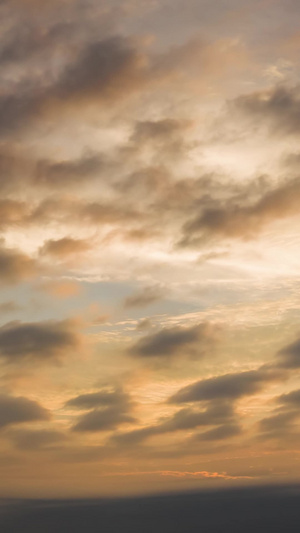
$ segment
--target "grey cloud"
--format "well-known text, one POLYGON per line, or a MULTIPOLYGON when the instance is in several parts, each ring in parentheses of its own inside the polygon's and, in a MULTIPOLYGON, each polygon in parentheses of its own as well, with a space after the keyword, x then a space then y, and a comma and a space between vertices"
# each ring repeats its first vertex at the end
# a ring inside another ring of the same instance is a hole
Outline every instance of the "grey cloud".
POLYGON ((12 363, 22 361, 31 361, 40 362, 53 360, 56 361, 60 360, 65 354, 78 349, 80 342, 78 334, 74 330, 74 323, 67 321, 49 321, 47 322, 24 323, 20 322, 9 322, 0 328, 0 357, 7 362, 12 363))
POLYGON ((47 240, 44 244, 40 249, 40 253, 48 255, 59 258, 63 258, 73 254, 77 254, 87 250, 90 247, 86 241, 80 239, 76 239, 69 237, 65 237, 57 240, 47 240))
POLYGON ((83 183, 88 177, 93 176, 103 169, 104 163, 100 156, 96 155, 86 155, 79 159, 75 160, 54 162, 49 160, 44 160, 38 161, 36 171, 35 183, 39 185, 43 185, 51 187, 64 187, 79 182, 83 183))
POLYGON ((149 149, 150 145, 157 150, 156 155, 157 160, 159 150, 162 150, 162 157, 164 162, 169 155, 173 160, 184 151, 188 150, 189 146, 188 142, 186 140, 186 131, 191 128, 191 121, 174 119, 172 118, 164 118, 156 121, 141 121, 136 124, 134 131, 130 139, 133 148, 140 149, 145 146, 149 149))
POLYGON ((13 284, 28 278, 32 277, 37 271, 37 265, 36 261, 25 254, 17 250, 2 247, 0 250, 0 283, 13 284))
POLYGON ((124 301, 124 307, 127 308, 144 307, 150 305, 163 298, 165 294, 164 288, 157 286, 150 286, 144 288, 128 297, 124 301))
POLYGON ((67 67, 65 71, 53 91, 54 97, 65 100, 67 98, 88 95, 105 95, 111 97, 124 92, 125 88, 130 89, 130 85, 134 83, 135 74, 140 64, 141 58, 137 51, 130 44, 130 40, 120 37, 112 37, 105 40, 90 44, 82 53, 74 64, 67 67), (133 79, 129 79, 132 75, 133 79))
POLYGON ((124 406, 124 405, 128 404, 128 395, 121 390, 117 389, 112 391, 103 390, 98 392, 79 395, 79 396, 72 398, 66 402, 65 406, 78 409, 91 409, 99 407, 103 407, 120 405, 124 406))
POLYGON ((66 65, 59 77, 52 83, 48 80, 48 86, 42 86, 39 79, 34 86, 31 82, 29 91, 26 82, 21 83, 10 94, 4 95, 0 98, 0 106, 1 128, 2 132, 9 133, 17 127, 27 126, 30 119, 40 117, 47 113, 58 112, 62 105, 70 105, 76 101, 81 101, 87 98, 95 97, 99 101, 128 95, 133 90, 140 84, 140 73, 143 69, 141 57, 131 44, 129 39, 118 37, 111 37, 101 41, 88 44, 77 57, 75 61, 66 65))
POLYGON ((141 121, 137 123, 135 129, 134 133, 131 138, 134 141, 140 140, 157 139, 169 139, 171 134, 172 135, 187 128, 190 124, 190 122, 177 120, 175 119, 168 118, 155 121, 141 121))
POLYGON ((23 397, 16 397, 0 394, 0 429, 14 424, 37 421, 48 420, 50 416, 48 411, 36 402, 23 397))
POLYGON ((74 408, 81 410, 90 410, 77 418, 77 422, 72 426, 72 430, 76 432, 94 432, 111 430, 122 424, 128 424, 134 422, 135 418, 131 414, 134 404, 130 396, 121 389, 118 388, 112 391, 102 390, 96 393, 91 393, 78 396, 69 400, 64 406, 74 408))
POLYGON ((296 180, 287 181, 272 189, 266 192, 260 199, 249 205, 241 202, 241 197, 233 198, 226 202, 221 202, 215 201, 211 207, 204 207, 199 216, 197 216, 183 226, 183 236, 179 244, 184 246, 196 244, 207 235, 250 239, 255 237, 265 226, 273 221, 298 214, 298 200, 300 192, 300 182, 297 178, 296 180))
POLYGON ((1 121, 0 134, 5 135, 9 134, 16 128, 20 126, 24 127, 27 123, 28 119, 35 115, 38 115, 40 110, 41 95, 26 92, 24 88, 19 88, 19 93, 0 96, 0 117, 1 121))
POLYGON ((297 153, 293 152, 295 153, 291 153, 283 157, 281 161, 283 166, 291 169, 296 171, 297 172, 299 168, 300 158, 300 153, 296 152, 297 153))
POLYGON ((136 327, 137 331, 144 331, 152 328, 153 326, 153 325, 150 319, 146 318, 139 321, 136 327))
POLYGON ((242 429, 240 425, 236 424, 226 424, 219 426, 203 433, 201 433, 193 437, 195 440, 206 441, 215 441, 227 439, 240 435, 242 433, 242 429))
POLYGON ((171 358, 180 354, 186 355, 191 353, 200 356, 204 354, 208 347, 210 347, 216 338, 216 331, 208 324, 200 324, 189 328, 174 327, 172 328, 165 328, 155 333, 147 335, 136 342, 128 351, 131 355, 143 358, 154 358, 156 357, 171 358))
POLYGON ((66 40, 66 36, 71 28, 70 24, 62 22, 49 27, 39 27, 27 19, 27 24, 15 24, 4 40, 3 38, 0 54, 0 63, 2 67, 12 63, 19 63, 23 61, 28 61, 33 58, 39 57, 46 52, 53 51, 66 40))
POLYGON ((141 217, 140 213, 136 210, 129 207, 119 206, 114 203, 103 204, 98 202, 92 202, 81 206, 80 212, 80 216, 89 221, 96 224, 115 223, 120 223, 133 222, 140 219, 141 217))
POLYGON ((72 428, 73 431, 78 432, 94 432, 111 430, 120 425, 123 424, 133 423, 136 420, 125 412, 124 412, 118 407, 108 407, 102 410, 97 409, 89 412, 83 415, 79 418, 77 422, 72 428))
POLYGON ((295 425, 296 420, 300 417, 298 408, 293 410, 276 410, 273 415, 260 420, 258 427, 259 432, 258 437, 261 440, 275 439, 280 441, 283 440, 286 447, 292 438, 296 435, 297 443, 299 439, 299 433, 294 434, 294 430, 297 429, 297 425, 295 425))
POLYGON ((295 429, 298 429, 296 423, 300 416, 299 408, 300 402, 300 390, 295 390, 286 394, 280 395, 273 400, 280 405, 272 411, 271 416, 266 417, 259 421, 258 426, 260 439, 278 439, 279 441, 283 439, 287 443, 294 438, 299 438, 299 433, 295 432, 295 429))
POLYGON ((245 396, 254 394, 262 388, 266 381, 273 379, 278 375, 276 373, 259 370, 248 371, 237 373, 233 373, 207 379, 196 382, 181 389, 169 399, 170 403, 176 403, 195 402, 219 399, 223 399, 234 400, 245 396))
POLYGON ((113 444, 120 446, 130 446, 139 444, 145 440, 149 437, 163 433, 164 433, 159 425, 157 426, 148 426, 141 428, 135 429, 127 432, 114 434, 110 440, 113 444))
POLYGON ((291 392, 280 396, 277 400, 281 403, 296 407, 300 406, 300 389, 298 390, 291 391, 291 392))
POLYGON ((267 124, 272 127, 271 132, 283 134, 299 134, 300 130, 300 85, 292 87, 281 86, 259 92, 253 93, 239 97, 230 104, 230 111, 237 110, 247 114, 257 127, 258 121, 263 125, 267 124))
POLYGON ((62 443, 66 440, 66 435, 59 431, 47 429, 35 430, 18 430, 9 431, 8 436, 12 441, 17 448, 21 450, 30 450, 34 451, 40 449, 47 449, 62 443))
POLYGON ((173 432, 190 430, 202 426, 210 426, 234 420, 235 414, 233 408, 229 403, 210 402, 204 410, 199 411, 194 409, 186 408, 180 410, 170 417, 162 419, 158 424, 151 426, 136 429, 125 433, 113 435, 112 442, 122 445, 131 445, 140 443, 152 436, 173 432))
POLYGON ((278 366, 284 368, 288 369, 299 368, 300 366, 300 339, 299 339, 285 347, 278 352, 278 360, 279 358, 278 366))
POLYGON ((164 423, 164 427, 169 430, 182 430, 194 428, 199 426, 214 425, 223 422, 234 417, 234 411, 231 405, 224 402, 221 403, 217 402, 211 402, 204 411, 198 411, 188 408, 182 409, 174 414, 172 418, 164 423))

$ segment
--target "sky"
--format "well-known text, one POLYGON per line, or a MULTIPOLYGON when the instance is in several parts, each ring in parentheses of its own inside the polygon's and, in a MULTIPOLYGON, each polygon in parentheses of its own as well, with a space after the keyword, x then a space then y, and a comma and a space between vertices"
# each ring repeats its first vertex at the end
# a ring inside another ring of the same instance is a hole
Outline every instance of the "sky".
POLYGON ((300 133, 299 0, 55 0, 0 0, 0 284, 0 497, 60 498, 138 495, 200 489, 225 488, 299 482, 300 478, 300 354, 299 141, 300 133))

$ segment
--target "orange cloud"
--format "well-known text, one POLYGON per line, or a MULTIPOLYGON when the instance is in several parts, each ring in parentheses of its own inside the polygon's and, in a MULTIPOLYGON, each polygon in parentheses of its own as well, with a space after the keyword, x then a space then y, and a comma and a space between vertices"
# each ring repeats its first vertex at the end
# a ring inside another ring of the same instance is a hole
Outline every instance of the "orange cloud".
POLYGON ((137 476, 152 475, 167 476, 181 478, 217 478, 229 480, 246 479, 252 479, 252 476, 233 476, 226 473, 228 472, 217 473, 219 472, 199 471, 184 471, 162 470, 156 470, 154 471, 148 471, 128 472, 124 472, 109 474, 107 476, 113 475, 114 476, 137 476))

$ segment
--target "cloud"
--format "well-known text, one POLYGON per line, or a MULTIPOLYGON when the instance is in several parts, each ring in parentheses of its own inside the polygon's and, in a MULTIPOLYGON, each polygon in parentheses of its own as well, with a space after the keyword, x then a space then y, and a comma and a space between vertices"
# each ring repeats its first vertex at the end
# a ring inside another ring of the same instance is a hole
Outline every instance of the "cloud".
POLYGON ((132 45, 129 38, 119 37, 115 36, 98 42, 93 42, 83 49, 76 62, 68 66, 63 73, 57 84, 53 89, 53 96, 58 99, 65 100, 74 98, 91 97, 106 97, 111 98, 122 95, 134 88, 137 81, 137 76, 138 72, 143 65, 143 58, 132 45))
POLYGON ((80 338, 76 331, 76 325, 71 321, 51 321, 26 323, 18 322, 9 322, 0 328, 0 357, 9 363, 18 363, 22 361, 38 362, 53 361, 60 361, 65 355, 77 350, 80 345, 80 338))
MULTIPOLYGON (((199 93, 199 88, 207 90, 207 79, 222 77, 229 67, 237 64, 236 59, 240 54, 239 46, 233 46, 232 41, 221 41, 214 45, 205 43, 198 38, 160 53, 150 54, 143 39, 117 35, 107 36, 108 32, 105 23, 109 9, 100 8, 101 16, 93 19, 89 15, 90 34, 78 15, 75 24, 69 12, 65 12, 65 20, 56 21, 52 27, 49 21, 43 21, 45 28, 44 33, 34 24, 27 23, 32 27, 29 36, 19 23, 5 53, 6 58, 20 55, 16 65, 20 75, 0 97, 1 135, 12 135, 19 129, 28 129, 37 120, 46 122, 55 119, 61 119, 61 115, 80 113, 83 108, 89 110, 101 106, 103 110, 108 103, 116 103, 137 94, 146 93, 154 86, 158 88, 165 83, 179 86, 186 79, 188 86, 193 79, 199 93), (27 60, 20 58, 22 48, 27 48, 27 60), (97 32, 96 19, 104 37, 99 41, 99 27, 97 32), (220 57, 225 68, 220 69, 220 57), (15 45, 19 39, 20 47, 15 45), (40 54, 34 52, 38 47, 40 54)), ((151 128, 157 141, 168 130, 175 140, 177 126, 176 119, 184 128, 184 121, 175 118, 173 123, 163 123, 164 119, 160 121, 142 121, 144 130, 151 128)), ((175 156, 177 140, 167 144, 175 156)), ((81 4, 80 12, 84 14, 84 8, 81 4)))
POLYGON ((294 439, 298 442, 299 438, 299 426, 295 423, 300 417, 299 407, 300 403, 300 390, 295 390, 288 393, 277 396, 274 400, 278 406, 273 411, 271 415, 260 420, 258 424, 259 435, 259 439, 263 440, 266 439, 276 439, 280 441, 284 441, 286 445, 294 439))
POLYGON ((101 407, 113 406, 118 405, 128 405, 128 395, 120 389, 116 389, 112 391, 107 390, 103 390, 98 392, 85 394, 72 398, 66 402, 65 407, 69 407, 73 408, 86 410, 101 407))
POLYGON ((132 142, 140 142, 152 140, 154 141, 161 142, 170 141, 170 137, 177 137, 178 133, 180 133, 191 127, 191 122, 186 120, 181 120, 169 118, 153 121, 140 121, 136 123, 134 132, 131 138, 132 142))
POLYGON ((230 199, 226 202, 214 201, 212 207, 208 207, 200 208, 200 214, 188 222, 183 227, 183 236, 180 242, 181 245, 186 246, 196 244, 207 235, 243 239, 253 239, 267 225, 274 221, 293 216, 298 214, 298 204, 297 200, 300 192, 300 182, 298 178, 295 180, 287 181, 268 191, 258 200, 249 205, 243 205, 240 197, 230 199))
POLYGON ((135 422, 135 418, 131 414, 134 405, 129 395, 121 389, 116 389, 112 391, 104 390, 94 393, 84 394, 71 399, 65 404, 65 407, 74 408, 81 410, 90 410, 77 418, 77 422, 72 426, 72 430, 76 432, 92 432, 107 431, 113 429, 123 424, 127 424, 135 422))
POLYGON ((54 162, 49 160, 42 160, 38 161, 36 170, 35 183, 42 186, 53 187, 58 188, 72 185, 84 182, 88 177, 92 177, 102 170, 104 163, 99 155, 86 155, 81 158, 76 160, 54 162))
POLYGON ((284 86, 277 86, 273 88, 241 96, 234 100, 229 106, 231 112, 235 110, 244 113, 249 116, 255 125, 268 125, 272 134, 300 134, 300 85, 292 87, 284 86))
POLYGON ((291 428, 291 424, 295 419, 299 417, 298 411, 285 411, 283 412, 279 412, 269 417, 262 419, 259 424, 260 431, 262 432, 264 437, 273 438, 282 438, 287 439, 288 435, 288 432, 291 428))
POLYGON ((23 397, 15 397, 8 395, 0 394, 0 429, 15 424, 28 422, 48 420, 50 416, 49 412, 39 404, 36 402, 23 397))
POLYGON ((207 349, 211 347, 217 336, 217 330, 208 324, 200 324, 187 328, 177 327, 165 328, 155 333, 147 335, 136 342, 128 351, 131 355, 143 358, 156 358, 154 357, 171 358, 180 355, 187 355, 192 354, 198 356, 203 356, 207 349))
POLYGON ((185 408, 178 411, 170 417, 166 417, 160 420, 156 425, 148 426, 123 433, 117 434, 112 436, 112 442, 121 445, 132 445, 140 443, 152 436, 181 431, 191 430, 203 426, 210 426, 232 421, 234 420, 235 414, 231 404, 224 402, 211 402, 201 411, 189 408, 185 408))
POLYGON ((48 255, 59 258, 64 258, 70 255, 77 254, 85 251, 90 247, 86 241, 80 239, 76 239, 69 237, 65 237, 57 240, 52 239, 45 242, 43 246, 40 249, 40 253, 43 255, 48 255))
POLYGON ((128 297, 124 301, 124 307, 127 308, 144 307, 150 305, 163 298, 166 292, 161 287, 157 286, 144 287, 144 288, 128 297))
POLYGON ((17 227, 25 222, 28 216, 28 207, 25 202, 20 201, 6 198, 0 200, 0 225, 3 230, 7 227, 15 226, 17 227))
POLYGON ((112 224, 116 223, 122 225, 129 222, 135 222, 141 218, 141 214, 137 210, 125 205, 124 206, 124 200, 121 206, 116 202, 112 203, 112 202, 104 204, 105 203, 93 202, 87 203, 82 205, 80 211, 80 215, 86 220, 95 224, 112 224))
POLYGON ((30 120, 43 117, 47 114, 58 114, 63 108, 70 107, 92 98, 96 99, 98 103, 126 96, 140 85, 144 65, 144 61, 141 55, 131 43, 129 38, 111 37, 98 42, 88 43, 76 56, 75 60, 68 62, 53 82, 50 77, 43 86, 39 80, 32 84, 29 91, 26 82, 21 83, 10 93, 0 96, 0 106, 1 128, 2 133, 10 133, 17 128, 27 126, 30 120))
POLYGON ((119 407, 108 407, 102 410, 97 409, 89 412, 79 417, 77 422, 72 428, 73 431, 78 432, 92 432, 105 431, 113 429, 122 424, 127 424, 135 422, 134 418, 126 413, 119 407))
POLYGON ((39 449, 47 449, 62 443, 67 439, 66 435, 59 431, 49 429, 33 430, 18 429, 9 432, 8 436, 13 442, 16 447, 20 450, 30 450, 35 451, 39 449))
POLYGON ((278 399, 278 402, 292 406, 294 406, 296 407, 300 405, 300 389, 292 391, 289 393, 281 395, 278 399))
POLYGON ((35 260, 31 258, 27 255, 15 249, 7 248, 0 247, 0 283, 5 284, 14 284, 27 279, 33 276, 37 273, 37 264, 35 260))
POLYGON ((299 339, 285 347, 278 352, 278 360, 279 358, 278 366, 284 368, 288 369, 299 368, 300 366, 300 339, 299 339))
POLYGON ((159 120, 152 120, 140 121, 136 123, 133 133, 130 138, 130 148, 140 151, 151 149, 155 151, 156 161, 160 154, 164 165, 168 157, 173 161, 183 154, 187 152, 191 146, 191 143, 187 141, 187 132, 191 129, 193 125, 192 121, 186 120, 181 120, 167 117, 159 120))
POLYGON ((262 367, 261 369, 236 373, 227 374, 195 382, 181 389, 170 398, 168 402, 178 404, 188 402, 198 402, 218 399, 221 400, 235 400, 244 396, 251 395, 259 392, 266 382, 279 376, 276 372, 269 372, 262 367))
POLYGON ((146 318, 139 321, 136 327, 137 331, 143 331, 151 329, 153 326, 153 325, 150 319, 146 318))
POLYGON ((215 441, 227 439, 240 435, 242 432, 242 427, 238 424, 225 424, 220 426, 219 426, 208 431, 198 434, 193 437, 195 440, 206 441, 215 441))
POLYGON ((0 314, 8 314, 13 313, 22 309, 16 302, 12 301, 5 301, 0 304, 0 314))

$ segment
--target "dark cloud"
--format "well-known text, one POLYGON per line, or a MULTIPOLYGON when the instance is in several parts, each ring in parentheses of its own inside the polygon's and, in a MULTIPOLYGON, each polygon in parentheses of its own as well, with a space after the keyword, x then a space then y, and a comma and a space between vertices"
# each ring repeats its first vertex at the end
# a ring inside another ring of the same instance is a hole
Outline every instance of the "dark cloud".
POLYGON ((160 140, 169 139, 173 134, 183 130, 190 126, 190 122, 168 118, 160 120, 154 121, 141 121, 137 123, 135 129, 134 133, 131 138, 133 141, 142 140, 156 139, 160 140))
POLYGON ((92 223, 97 224, 115 224, 113 223, 122 224, 126 224, 129 222, 136 222, 141 218, 141 214, 135 209, 128 207, 124 205, 120 205, 119 206, 117 202, 111 203, 90 202, 92 203, 82 204, 79 214, 82 218, 92 223))
POLYGON ((35 182, 36 184, 51 187, 63 187, 72 185, 75 183, 82 183, 89 177, 93 177, 100 171, 103 169, 104 163, 99 155, 87 155, 77 160, 63 161, 56 162, 48 160, 40 160, 37 164, 35 182))
POLYGON ((153 325, 150 319, 146 318, 139 321, 136 327, 137 330, 140 331, 144 331, 152 328, 153 326, 153 325))
POLYGON ((36 261, 18 250, 0 247, 0 283, 13 284, 29 278, 37 273, 37 265, 36 261))
POLYGON ((77 422, 72 428, 73 431, 80 432, 94 432, 105 431, 109 430, 114 429, 118 426, 123 424, 127 424, 135 422, 135 418, 134 418, 127 413, 127 408, 122 409, 120 405, 117 407, 113 406, 102 409, 97 409, 89 412, 79 417, 77 422))
POLYGON ((8 135, 18 127, 23 127, 28 124, 28 120, 34 116, 39 114, 41 99, 41 95, 27 92, 24 88, 20 88, 17 94, 0 95, 0 119, 1 121, 0 134, 8 135))
POLYGON ((53 90, 53 96, 62 100, 94 96, 103 97, 112 97, 123 94, 135 85, 137 72, 141 64, 142 58, 130 43, 130 40, 122 37, 111 37, 105 40, 89 44, 83 51, 74 64, 68 66, 53 90))
POLYGON ((17 448, 21 450, 30 450, 34 451, 40 449, 47 449, 62 443, 66 440, 66 436, 62 432, 48 429, 32 430, 19 429, 8 432, 8 436, 12 441, 17 448))
POLYGON ((134 446, 144 441, 148 438, 152 436, 158 435, 164 432, 159 425, 155 426, 148 426, 141 428, 136 429, 122 433, 118 433, 111 436, 110 442, 115 445, 123 447, 124 446, 134 446))
POLYGON ((158 357, 167 358, 171 358, 178 355, 186 355, 190 354, 202 356, 213 343, 217 335, 217 331, 208 324, 200 324, 187 328, 177 327, 165 328, 155 333, 147 335, 136 342, 128 351, 131 355, 143 358, 153 358, 158 357))
POLYGON ((240 238, 249 239, 254 238, 267 224, 277 220, 298 214, 298 200, 300 192, 300 183, 298 178, 297 180, 288 181, 266 192, 260 199, 249 205, 242 203, 240 197, 229 199, 226 203, 222 202, 214 201, 212 207, 208 207, 200 208, 201 213, 183 226, 183 236, 180 244, 185 246, 196 244, 208 235, 215 236, 221 236, 229 238, 240 238))
POLYGON ((234 400, 245 396, 254 394, 260 390, 266 382, 279 376, 274 372, 269 372, 263 368, 251 371, 247 371, 239 373, 233 373, 215 377, 193 383, 181 389, 170 398, 169 402, 178 404, 188 402, 195 402, 219 399, 230 400, 234 400))
POLYGON ((162 156, 162 160, 165 162, 168 157, 171 157, 173 161, 177 157, 188 150, 190 146, 186 139, 187 131, 192 127, 192 122, 187 120, 181 120, 170 118, 166 118, 156 121, 143 121, 137 122, 133 133, 130 139, 131 145, 140 151, 144 146, 148 151, 151 146, 155 151, 156 160, 161 150, 162 156))
POLYGON ((8 395, 0 394, 0 429, 14 424, 37 421, 48 420, 50 416, 48 411, 36 402, 23 397, 15 397, 8 395))
POLYGON ((59 258, 64 258, 70 255, 75 254, 81 253, 87 250, 90 247, 86 241, 80 239, 76 239, 69 237, 65 237, 57 240, 49 240, 44 243, 40 250, 40 253, 48 255, 59 258))
POLYGON ((0 96, 0 107, 1 129, 2 133, 8 133, 18 127, 28 126, 28 121, 34 118, 41 118, 46 114, 58 113, 63 107, 70 106, 88 99, 95 98, 99 102, 126 96, 138 87, 143 77, 143 59, 141 55, 134 47, 128 38, 116 37, 111 37, 101 41, 87 44, 72 62, 67 63, 57 79, 47 80, 48 85, 38 80, 28 88, 28 84, 24 82, 15 87, 13 92, 0 96))
POLYGON ((262 419, 259 424, 259 427, 262 433, 263 433, 269 437, 283 437, 283 431, 284 433, 284 438, 287 438, 287 431, 291 428, 291 424, 298 416, 299 418, 299 413, 295 411, 282 411, 284 412, 279 412, 269 417, 262 419))
POLYGON ((150 286, 144 288, 128 297, 124 301, 124 307, 127 308, 144 307, 150 305, 163 298, 165 294, 164 288, 157 286, 150 286))
POLYGON ((278 356, 279 361, 278 366, 284 368, 288 369, 299 368, 300 366, 300 341, 299 339, 285 347, 279 351, 278 356))
POLYGON ((242 427, 238 424, 226 424, 219 426, 210 430, 199 434, 192 437, 197 440, 204 441, 215 441, 227 439, 240 435, 242 432, 242 427))
POLYGON ((294 390, 289 393, 282 395, 278 398, 278 401, 281 403, 297 407, 298 406, 300 405, 300 390, 294 390))
POLYGON ((66 402, 65 406, 73 408, 86 410, 101 407, 121 405, 128 405, 128 395, 120 389, 117 389, 112 391, 104 390, 98 392, 79 395, 79 396, 72 398, 66 402))
POLYGON ((136 429, 125 433, 113 435, 112 442, 122 445, 131 445, 138 444, 143 441, 152 436, 181 431, 191 430, 201 426, 210 426, 232 421, 234 420, 235 414, 233 408, 229 403, 223 402, 211 402, 201 411, 195 409, 185 408, 178 411, 170 417, 161 419, 158 424, 151 426, 136 429))
POLYGON ((114 429, 120 425, 134 422, 135 418, 131 414, 134 404, 130 396, 121 389, 116 389, 112 391, 103 390, 96 393, 91 393, 78 396, 69 400, 65 406, 78 409, 89 410, 88 412, 78 417, 77 422, 73 425, 72 430, 78 432, 92 432, 105 431, 114 429))
POLYGON ((274 134, 299 134, 300 130, 300 85, 293 87, 281 86, 253 93, 239 97, 232 102, 230 106, 230 111, 237 110, 247 114, 254 123, 257 128, 258 123, 263 126, 266 124, 271 127, 270 131, 274 134))
POLYGON ((271 416, 266 417, 259 421, 258 427, 259 433, 259 438, 263 440, 268 439, 275 439, 279 441, 284 441, 286 445, 294 439, 299 440, 299 425, 297 422, 300 417, 299 407, 300 403, 300 390, 295 390, 277 397, 273 400, 279 405, 272 411, 271 416))
POLYGON ((40 362, 53 360, 58 361, 65 355, 79 348, 80 342, 79 336, 76 332, 74 324, 69 321, 62 321, 58 322, 52 321, 46 322, 25 323, 19 322, 9 322, 0 328, 0 357, 10 363, 17 363, 21 361, 31 361, 40 362))
POLYGON ((27 24, 16 24, 7 35, 6 39, 3 39, 1 43, 0 60, 1 67, 6 66, 13 63, 17 64, 24 61, 25 62, 33 58, 39 58, 44 53, 51 50, 56 52, 56 47, 63 42, 70 26, 66 23, 55 24, 51 27, 46 27, 40 28, 27 18, 27 24))

